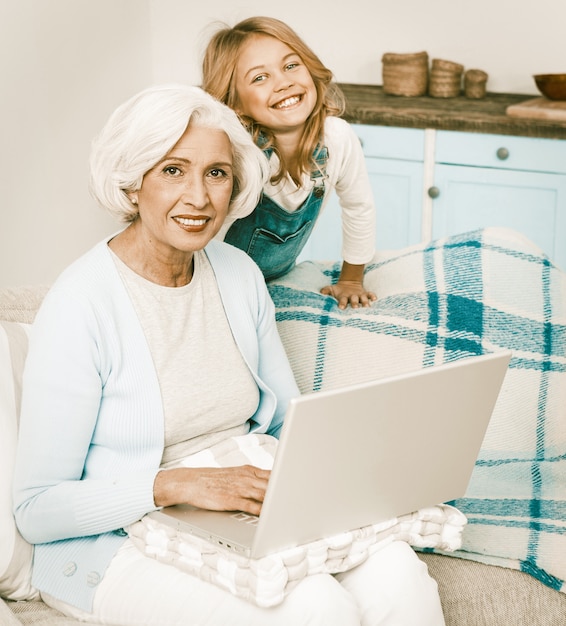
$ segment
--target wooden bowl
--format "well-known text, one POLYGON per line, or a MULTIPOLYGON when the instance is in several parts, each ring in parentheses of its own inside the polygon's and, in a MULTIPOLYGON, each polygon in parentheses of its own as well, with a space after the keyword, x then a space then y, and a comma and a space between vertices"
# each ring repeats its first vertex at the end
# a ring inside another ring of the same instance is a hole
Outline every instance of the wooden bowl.
POLYGON ((562 101, 566 100, 566 74, 544 74, 534 75, 535 82, 540 92, 549 99, 562 101))

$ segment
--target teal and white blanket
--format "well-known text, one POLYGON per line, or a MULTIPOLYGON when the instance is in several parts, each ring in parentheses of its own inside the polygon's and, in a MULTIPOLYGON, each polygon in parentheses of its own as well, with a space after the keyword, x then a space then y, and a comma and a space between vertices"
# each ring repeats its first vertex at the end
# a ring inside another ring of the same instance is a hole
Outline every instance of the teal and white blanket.
POLYGON ((374 379, 492 351, 509 348, 514 354, 465 497, 451 503, 466 515, 468 523, 463 532, 462 547, 451 555, 525 571, 552 588, 566 592, 566 274, 550 262, 536 246, 514 231, 493 228, 456 236, 394 252, 378 252, 366 270, 365 285, 377 293, 378 300, 371 308, 339 310, 334 300, 319 293, 320 288, 338 278, 340 262, 302 262, 288 275, 268 285, 276 306, 278 327, 302 393, 374 379))

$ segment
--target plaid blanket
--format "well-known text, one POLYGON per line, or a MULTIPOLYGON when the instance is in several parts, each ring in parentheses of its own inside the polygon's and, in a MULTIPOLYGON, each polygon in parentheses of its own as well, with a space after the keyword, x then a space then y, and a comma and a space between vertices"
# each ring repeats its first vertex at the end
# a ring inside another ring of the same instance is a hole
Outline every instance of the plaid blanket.
POLYGON ((525 571, 552 588, 566 592, 566 371, 566 274, 550 262, 536 246, 513 230, 490 228, 392 252, 377 253, 366 269, 365 284, 379 295, 372 308, 339 310, 334 300, 319 293, 321 287, 338 279, 340 262, 305 262, 268 286, 276 306, 278 327, 302 392, 320 390, 391 375, 500 349, 511 349, 513 357, 465 497, 451 503, 468 517, 461 549, 451 555, 525 571))

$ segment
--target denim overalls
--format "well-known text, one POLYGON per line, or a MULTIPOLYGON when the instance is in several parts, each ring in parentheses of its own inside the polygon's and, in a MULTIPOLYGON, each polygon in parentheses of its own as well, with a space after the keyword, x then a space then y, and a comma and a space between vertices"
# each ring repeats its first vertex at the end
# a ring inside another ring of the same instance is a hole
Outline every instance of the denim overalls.
MULTIPOLYGON (((309 195, 298 209, 292 212, 286 210, 263 193, 255 210, 244 218, 236 220, 225 236, 225 241, 243 250, 255 261, 262 271, 266 280, 277 278, 289 272, 294 266, 297 258, 311 233, 320 211, 325 192, 326 164, 329 152, 325 146, 318 146, 313 156, 319 169, 311 174, 314 186, 309 195)), ((266 156, 270 156, 272 150, 265 150, 266 156)))

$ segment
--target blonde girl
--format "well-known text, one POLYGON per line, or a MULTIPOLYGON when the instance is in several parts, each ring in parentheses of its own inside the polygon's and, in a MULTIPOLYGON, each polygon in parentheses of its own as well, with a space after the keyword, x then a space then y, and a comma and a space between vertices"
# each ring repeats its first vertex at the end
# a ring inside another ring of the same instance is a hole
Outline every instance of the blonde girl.
POLYGON ((339 308, 369 306, 377 297, 363 287, 364 268, 375 252, 375 208, 362 150, 358 139, 349 124, 339 117, 344 108, 342 95, 331 73, 314 53, 288 25, 271 17, 254 17, 242 21, 232 28, 222 28, 213 35, 206 48, 203 60, 203 88, 236 111, 256 142, 269 159, 271 177, 255 210, 247 218, 227 221, 219 236, 248 253, 261 268, 267 281, 282 276, 292 269, 332 191, 336 191, 342 209, 343 263, 337 283, 323 287, 321 293, 336 297, 339 308))

